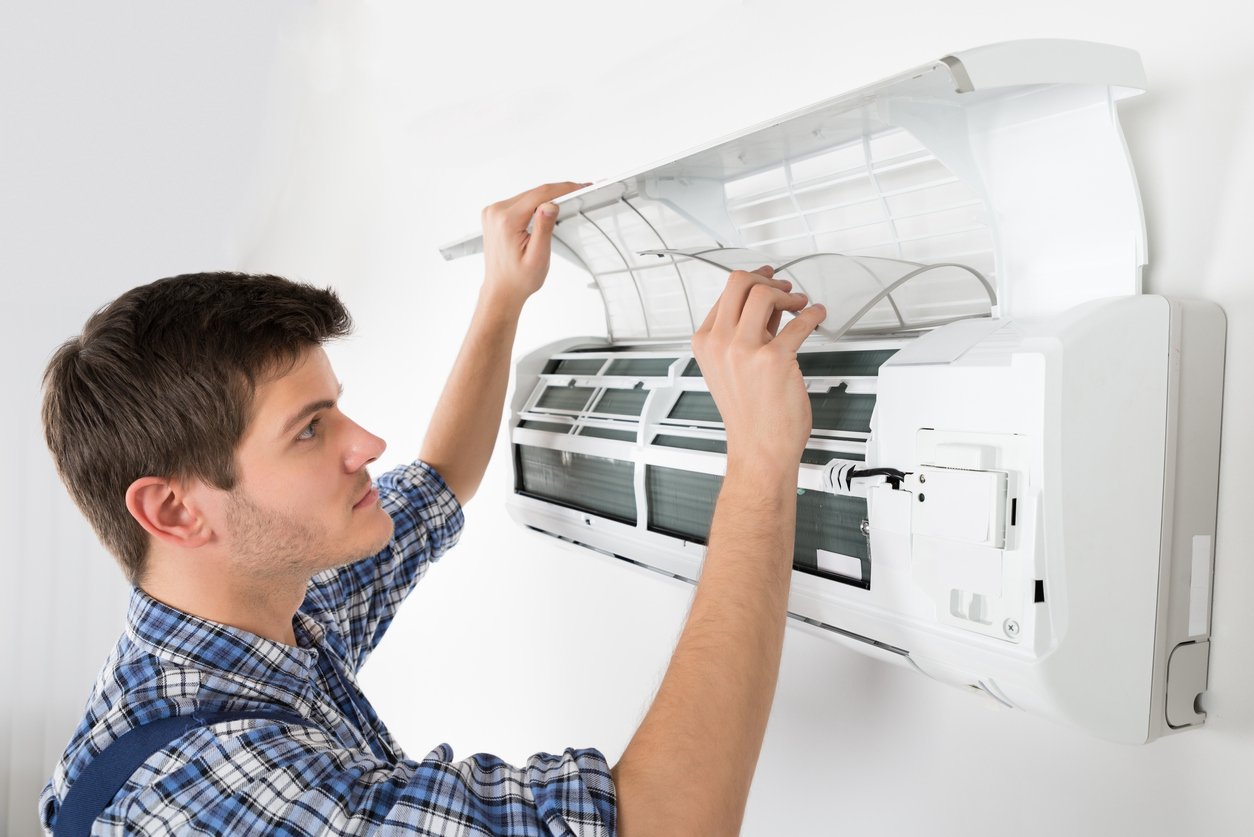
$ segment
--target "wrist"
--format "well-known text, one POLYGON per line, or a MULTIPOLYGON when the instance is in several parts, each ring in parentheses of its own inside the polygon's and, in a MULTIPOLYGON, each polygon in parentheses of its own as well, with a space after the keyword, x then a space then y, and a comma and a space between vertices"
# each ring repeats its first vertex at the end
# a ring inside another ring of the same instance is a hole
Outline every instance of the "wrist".
POLYGON ((496 283, 489 277, 485 281, 479 293, 478 304, 480 311, 492 316, 509 318, 517 320, 530 294, 526 292, 507 287, 503 287, 501 283, 496 283))
POLYGON ((799 471, 799 458, 791 459, 759 453, 745 453, 730 450, 727 462, 727 468, 724 485, 729 490, 737 490, 743 487, 763 499, 792 500, 795 496, 799 471))

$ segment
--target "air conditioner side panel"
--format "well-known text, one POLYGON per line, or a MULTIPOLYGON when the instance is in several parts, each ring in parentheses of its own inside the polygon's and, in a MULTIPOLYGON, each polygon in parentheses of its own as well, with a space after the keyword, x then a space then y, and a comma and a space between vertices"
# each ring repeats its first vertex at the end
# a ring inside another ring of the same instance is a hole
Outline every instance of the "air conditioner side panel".
POLYGON ((1045 601, 1036 603, 1030 586, 1004 590, 1003 595, 1022 597, 1025 617, 1004 640, 939 624, 902 640, 921 669, 943 680, 968 685, 990 683, 1010 702, 1117 741, 1142 742, 1151 737, 1151 697, 1155 692, 1155 627, 1163 597, 1160 584, 1167 416, 1169 305, 1162 297, 1133 297, 1085 304, 1056 319, 1016 322, 984 339, 956 361, 935 364, 887 365, 881 370, 875 444, 878 459, 921 468, 920 431, 1022 438, 1028 452, 1017 492, 1021 516, 1004 558, 1006 569, 1030 570, 1014 578, 1041 582, 1045 601))

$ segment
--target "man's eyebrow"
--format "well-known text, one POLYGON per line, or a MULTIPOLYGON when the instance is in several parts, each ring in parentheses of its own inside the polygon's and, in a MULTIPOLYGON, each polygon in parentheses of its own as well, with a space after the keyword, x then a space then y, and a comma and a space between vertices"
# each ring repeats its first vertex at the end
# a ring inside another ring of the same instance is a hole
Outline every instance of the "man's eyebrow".
POLYGON ((344 391, 341 383, 337 391, 336 399, 332 400, 324 399, 307 404, 286 423, 280 435, 286 435, 308 417, 318 411, 334 407, 344 391))

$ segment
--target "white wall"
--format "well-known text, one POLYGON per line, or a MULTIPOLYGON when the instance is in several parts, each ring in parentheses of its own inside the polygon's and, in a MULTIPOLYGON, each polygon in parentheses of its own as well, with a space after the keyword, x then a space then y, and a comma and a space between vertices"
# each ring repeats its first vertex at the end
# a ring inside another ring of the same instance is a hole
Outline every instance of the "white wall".
POLYGON ((244 0, 206 4, 190 0, 111 3, 19 0, 0 4, 0 284, 5 322, 0 334, 3 393, 0 460, 4 467, 0 533, 0 836, 36 834, 36 799, 79 718, 95 675, 122 629, 127 588, 117 568, 71 503, 52 468, 38 420, 40 375, 57 344, 79 331, 91 312, 131 286, 173 273, 238 266, 239 207, 253 186, 271 93, 269 84, 278 34, 299 4, 292 2, 260 4, 244 0))
MULTIPOLYGON (((96 306, 131 284, 179 271, 226 267, 272 271, 339 288, 357 318, 357 336, 333 349, 348 411, 391 442, 387 464, 414 454, 473 303, 481 268, 475 260, 443 263, 437 245, 474 229, 481 205, 549 179, 601 179, 961 48, 1020 37, 1069 37, 1123 44, 1142 52, 1152 91, 1120 108, 1140 180, 1150 238, 1149 291, 1218 300, 1230 324, 1209 718, 1206 728, 1135 749, 1103 743, 1017 712, 992 711, 977 698, 790 631, 777 698, 746 819, 745 834, 1248 834, 1254 821, 1254 667, 1254 611, 1245 603, 1254 575, 1245 551, 1254 534, 1242 472, 1251 460, 1251 298, 1245 246, 1254 217, 1254 19, 1243 1, 1203 0, 1164 12, 1133 2, 1058 2, 1023 10, 989 0, 859 6, 790 0, 760 3, 504 4, 417 10, 410 2, 267 4, 142 4, 143 12, 61 12, 32 0, 19 12, 42 38, 4 36, 1 115, 18 102, 19 127, 0 124, 3 197, 5 290, 18 290, 22 322, 6 335, 6 433, 20 476, 6 480, 5 531, 14 531, 1 595, 85 603, 107 588, 87 635, 44 615, 16 619, 6 603, 5 654, 18 653, 19 681, 41 684, 7 697, 17 730, 46 710, 48 732, 35 750, 12 739, 14 776, 42 775, 71 729, 94 665, 116 627, 120 587, 54 484, 37 436, 35 380, 46 354, 96 306), (29 651, 31 638, 50 634, 74 665, 55 668, 29 651), (70 534, 50 544, 49 526, 70 534)), ((463 543, 432 571, 403 610, 363 677, 377 706, 414 758, 445 740, 462 756, 484 750, 517 760, 536 750, 598 745, 614 761, 625 745, 666 665, 691 589, 519 530, 502 511, 511 484, 507 458, 499 455, 471 507, 463 543)), ((559 261, 523 320, 520 350, 560 334, 602 333, 601 305, 578 272, 559 261)))

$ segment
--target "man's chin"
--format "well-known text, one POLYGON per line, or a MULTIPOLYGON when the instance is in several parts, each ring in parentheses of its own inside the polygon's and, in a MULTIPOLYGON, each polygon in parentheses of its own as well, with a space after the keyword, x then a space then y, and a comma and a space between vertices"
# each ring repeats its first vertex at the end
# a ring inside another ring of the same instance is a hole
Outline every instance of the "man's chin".
POLYGON ((380 509, 380 514, 386 521, 385 532, 377 540, 376 544, 371 547, 366 554, 371 555, 377 554, 388 546, 392 540, 394 532, 394 523, 389 515, 380 509))
POLYGON ((393 538, 394 524, 391 518, 380 508, 377 513, 385 520, 387 524, 371 522, 371 529, 378 525, 378 533, 372 538, 359 545, 346 557, 333 566, 338 567, 345 566, 376 555, 385 549, 393 538))

